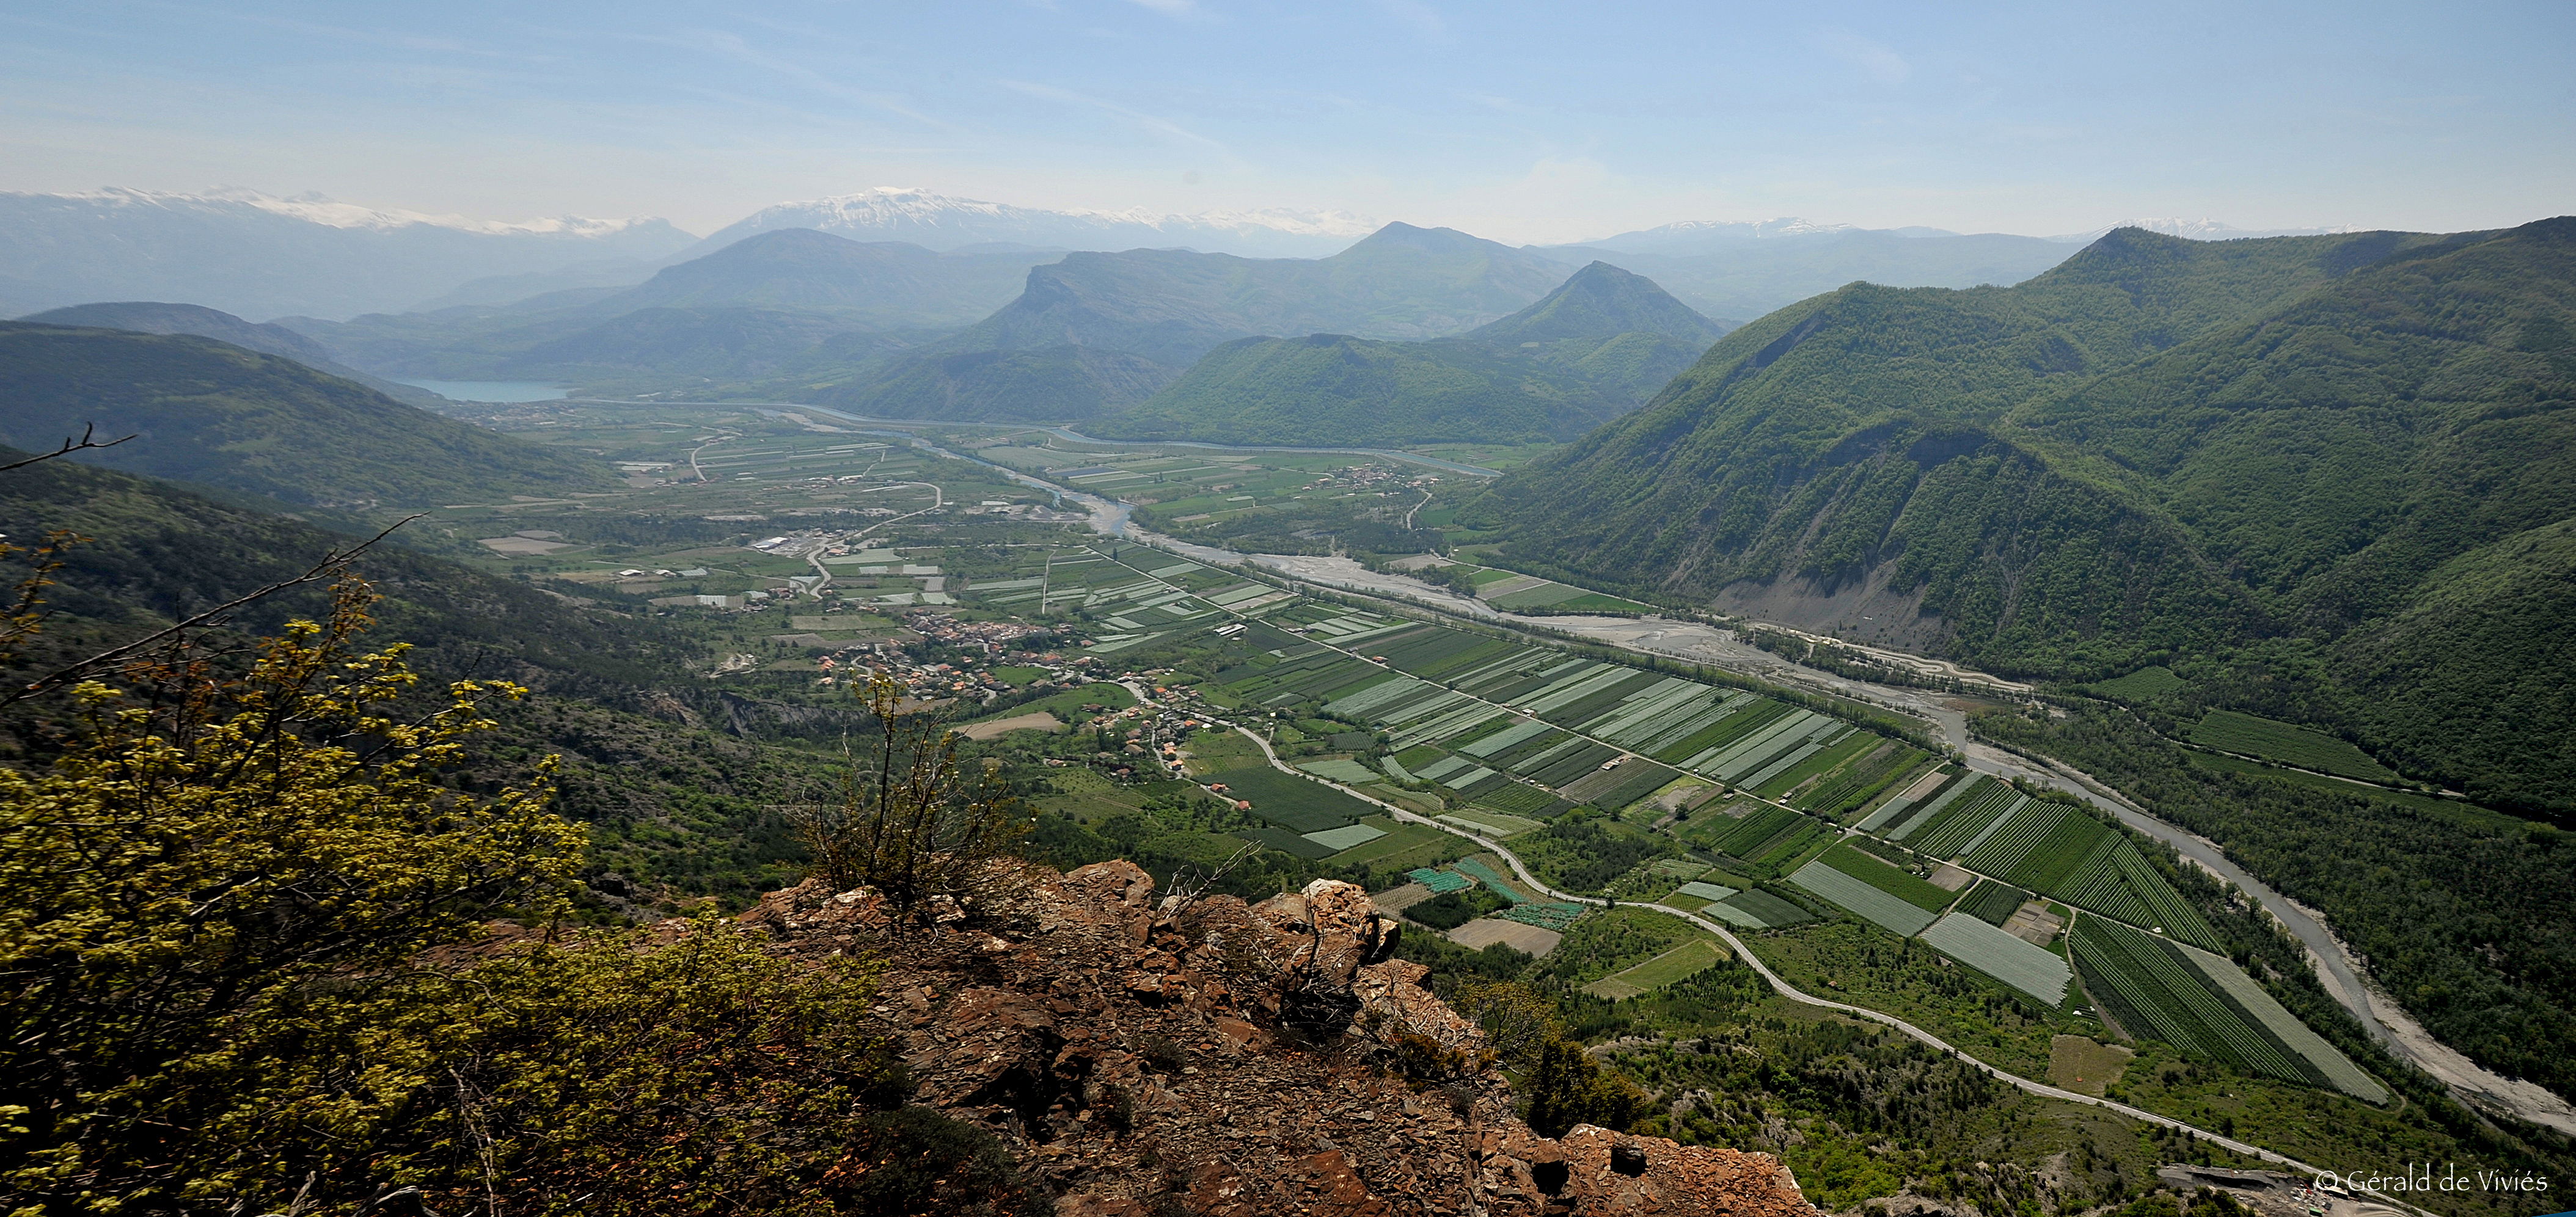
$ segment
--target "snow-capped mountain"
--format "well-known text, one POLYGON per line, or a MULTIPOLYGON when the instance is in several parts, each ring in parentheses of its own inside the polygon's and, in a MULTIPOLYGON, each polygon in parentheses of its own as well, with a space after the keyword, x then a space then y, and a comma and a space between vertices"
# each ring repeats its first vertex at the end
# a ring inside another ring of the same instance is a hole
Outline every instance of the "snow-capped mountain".
POLYGON ((2246 229, 2208 218, 2137 218, 2078 233, 2056 235, 2046 239, 2067 243, 2088 244, 2114 228, 2133 227, 2198 241, 2216 241, 2265 237, 2337 234, 2356 231, 2351 225, 2264 229, 2246 229))
POLYGON ((9 315, 76 303, 147 300, 196 304, 255 319, 298 314, 337 318, 364 312, 403 309, 484 277, 550 271, 582 263, 634 262, 638 281, 650 273, 649 263, 689 246, 695 239, 658 218, 606 220, 571 217, 502 222, 367 207, 312 195, 284 197, 231 188, 193 194, 111 188, 74 194, 0 192, 0 303, 9 315))
POLYGON ((1143 247, 1185 247, 1256 257, 1321 257, 1339 251, 1378 228, 1375 222, 1345 213, 1264 209, 1177 215, 1146 211, 1052 210, 952 197, 906 187, 879 187, 868 191, 770 206, 708 237, 700 254, 761 232, 795 228, 816 229, 860 241, 904 241, 942 252, 973 244, 1006 243, 1045 248, 1112 251, 1143 247))

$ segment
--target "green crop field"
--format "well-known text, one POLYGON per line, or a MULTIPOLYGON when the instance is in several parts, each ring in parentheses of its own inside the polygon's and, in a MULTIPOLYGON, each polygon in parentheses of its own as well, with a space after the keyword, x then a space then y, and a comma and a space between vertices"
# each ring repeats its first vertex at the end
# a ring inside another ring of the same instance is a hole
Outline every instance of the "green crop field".
MULTIPOLYGON (((1917 934, 1934 921, 1934 914, 1913 903, 1885 891, 1866 880, 1819 861, 1806 864, 1791 876, 1789 882, 1903 938, 1917 934)), ((1870 860, 1867 865, 1890 869, 1870 860)))
POLYGON ((2136 925, 2158 930, 2171 937, 2210 950, 2224 950, 2211 927, 2148 863, 2130 840, 2107 834, 2054 894, 2078 906, 2136 925))
POLYGON ((2389 781, 2399 776, 2345 741, 2316 731, 2286 723, 2230 711, 2212 710, 2191 731, 2192 742, 2221 751, 2250 755, 2306 769, 2370 781, 2389 781))
POLYGON ((2187 682, 2167 668, 2160 666, 2151 666, 2114 679, 2095 683, 2088 688, 2099 695, 2129 702, 2144 702, 2187 687, 2187 682))
POLYGON ((2102 918, 2078 916, 2070 936, 2071 955, 2088 993, 2133 1034, 2153 1036, 2185 1051, 2216 1059, 2239 1069, 2296 1082, 2343 1089, 2374 1101, 2385 1101, 2385 1091, 2312 1033, 2298 1036, 2298 1048, 2271 1026, 2289 1017, 2270 1013, 2278 1005, 2249 981, 2216 983, 2207 971, 2236 967, 2218 956, 2192 953, 2178 945, 2102 918))
POLYGON ((1969 896, 1961 900, 1960 909, 1993 925, 2000 926, 2030 898, 2032 893, 1990 880, 1982 880, 1969 896))
POLYGON ((1988 836, 1985 842, 1960 861, 1967 868, 1987 875, 2002 876, 2014 869, 2072 811, 2063 804, 2037 801, 2023 805, 2004 825, 1988 836))
POLYGON ((1233 797, 1252 802, 1252 816, 1295 833, 1316 832, 1352 823, 1376 811, 1373 806, 1319 783, 1266 768, 1227 770, 1221 775, 1233 797))
POLYGON ((1828 779, 1818 783, 1794 799, 1792 805, 1828 816, 1839 816, 1862 806, 1871 798, 1899 781, 1910 780, 1928 755, 1901 742, 1887 741, 1828 779))
POLYGON ((2016 865, 1998 874, 1999 878, 2034 890, 2056 894, 2060 885, 2113 830, 2079 811, 2068 810, 2046 836, 2040 839, 2016 865))
MULTIPOLYGON (((1794 812, 1771 805, 1759 805, 1709 841, 1709 846, 1717 852, 1737 857, 1747 857, 1801 818, 1794 812)), ((1692 821, 1694 826, 1706 831, 1725 822, 1712 819, 1708 821, 1692 821)))
POLYGON ((1765 781, 1757 789, 1757 793, 1768 798, 1781 798, 1809 782, 1869 753, 1888 741, 1867 732, 1853 731, 1842 741, 1819 750, 1803 760, 1765 781))
POLYGON ((1910 873, 1844 844, 1838 844, 1821 856, 1822 863, 1928 912, 1937 912, 1949 905, 1954 895, 1910 873))
POLYGON ((1692 939, 1657 956, 1584 986, 1584 991, 1613 1000, 1649 993, 1686 978, 1708 968, 1727 956, 1726 950, 1714 940, 1705 937, 1692 939))

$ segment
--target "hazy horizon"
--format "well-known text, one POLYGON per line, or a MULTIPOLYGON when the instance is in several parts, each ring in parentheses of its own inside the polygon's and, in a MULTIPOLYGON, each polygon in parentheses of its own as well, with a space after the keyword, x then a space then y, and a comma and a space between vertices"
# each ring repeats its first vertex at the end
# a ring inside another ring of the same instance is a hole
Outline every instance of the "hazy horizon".
POLYGON ((0 190, 69 193, 112 187, 195 193, 219 185, 478 221, 657 216, 704 235, 769 206, 898 186, 1031 208, 1185 215, 1234 212, 1334 213, 1364 230, 1394 219, 1517 243, 1559 244, 1676 222, 1802 218, 1823 223, 2054 236, 2141 217, 2208 218, 2249 230, 2352 226, 2440 231, 2501 227, 2567 211, 2576 173, 2564 63, 2576 22, 2562 6, 2496 4, 2478 21, 2381 6, 2094 10, 2007 9, 1940 18, 1895 5, 1854 5, 1827 15, 1644 5, 1556 14, 1532 6, 1474 10, 1401 1, 1317 9, 1195 0, 963 6, 916 14, 798 3, 722 15, 671 4, 556 6, 539 21, 494 4, 404 14, 289 4, 227 4, 180 10, 111 1, 64 13, 0 15, 12 58, 0 190))

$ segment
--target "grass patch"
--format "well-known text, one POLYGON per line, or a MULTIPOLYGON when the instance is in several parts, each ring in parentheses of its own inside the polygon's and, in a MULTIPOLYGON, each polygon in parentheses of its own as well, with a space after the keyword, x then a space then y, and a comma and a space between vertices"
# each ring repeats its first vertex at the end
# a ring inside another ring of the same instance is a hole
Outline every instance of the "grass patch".
POLYGON ((2188 683, 2164 666, 2150 666, 2117 678, 2088 685, 2089 690, 2099 695, 2126 702, 2147 702, 2188 687, 2188 683))
POLYGON ((2089 1037, 2059 1034, 2052 1043, 2048 1077, 2051 1084, 2080 1093, 2102 1096, 2108 1086, 2117 1084, 2130 1061, 2137 1054, 2124 1046, 2103 1044, 2089 1037))
POLYGON ((1698 937, 1649 960, 1586 985, 1584 991, 1612 1000, 1636 996, 1657 990, 1691 976, 1726 958, 1727 952, 1713 939, 1698 937))

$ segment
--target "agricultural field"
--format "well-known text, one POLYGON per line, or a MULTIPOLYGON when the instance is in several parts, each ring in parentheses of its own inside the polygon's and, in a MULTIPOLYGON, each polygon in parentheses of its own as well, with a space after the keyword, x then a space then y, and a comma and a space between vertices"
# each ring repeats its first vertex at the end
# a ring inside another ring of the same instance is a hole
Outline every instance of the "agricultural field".
MULTIPOLYGON (((1861 918, 1902 937, 1912 937, 1934 921, 1936 914, 1886 891, 1870 881, 1820 860, 1808 863, 1790 876, 1789 882, 1861 918)), ((1902 874, 1873 860, 1865 860, 1882 870, 1902 874)))
POLYGON ((1982 845, 1990 833, 2029 800, 2009 785, 1981 774, 1972 781, 1955 788, 1956 793, 1940 806, 1908 819, 1897 829, 1887 834, 1890 839, 1908 842, 1912 847, 1934 858, 1956 858, 1982 845))
POLYGON ((2189 687, 2188 682, 2164 666, 2150 666, 2111 680, 2101 681, 2085 687, 2089 692, 2124 702, 2137 703, 2149 702, 2189 687))
POLYGON ((1182 540, 1248 552, 1414 556, 1446 548, 1457 503, 1486 480, 1475 475, 1394 457, 1254 448, 1226 450, 1141 444, 1080 443, 1040 430, 1002 433, 934 428, 945 441, 980 458, 1135 505, 1132 518, 1147 528, 1182 540))
POLYGON ((1584 991, 1611 1000, 1629 998, 1656 991, 1694 975, 1730 956, 1724 946, 1711 938, 1698 937, 1653 958, 1583 986, 1584 991))
POLYGON ((2295 767, 2373 782, 2393 781, 2399 777, 2348 742, 2308 728, 2231 711, 2213 710, 2191 729, 2191 742, 2220 751, 2253 756, 2295 767))
POLYGON ((1927 912, 1937 913, 1951 904, 1955 895, 1881 858, 1872 856, 1850 845, 1839 843, 1819 857, 1817 861, 1927 912))
POLYGON ((1654 606, 1529 575, 1494 568, 1472 567, 1460 572, 1459 576, 1472 581, 1476 595, 1497 609, 1526 616, 1585 614, 1642 614, 1654 611, 1654 606))
POLYGON ((2387 1090, 2299 1022, 2227 960, 2101 918, 2078 916, 2069 936, 2070 953, 2087 992, 2132 1035, 2158 1038, 2188 1053, 2205 1056, 2247 1072, 2339 1090, 2374 1103, 2386 1102, 2387 1090))
POLYGON ((2088 910, 2162 932, 2206 949, 2217 946, 2216 933, 2153 868, 2125 835, 2080 810, 2061 803, 2024 800, 1980 844, 1959 860, 1968 869, 2027 890, 2044 893, 2088 910))
POLYGON ((2031 898, 2031 893, 1990 880, 1983 880, 1958 905, 1959 910, 1985 921, 1989 924, 2000 927, 2031 898))
POLYGON ((2065 960, 2055 953, 2007 934, 1982 918, 1963 912, 1952 912, 1921 932, 1921 940, 1954 961, 1976 969, 2052 1008, 2063 1004, 2071 972, 2065 960))
POLYGON ((1830 818, 1839 818, 1863 807, 1881 792, 1891 788, 1902 789, 1913 781, 1931 759, 1927 753, 1899 741, 1885 740, 1839 768, 1818 765, 1814 777, 1793 790, 1787 799, 1794 807, 1830 818))
POLYGON ((1747 929, 1781 929, 1816 920, 1815 916, 1796 904, 1760 889, 1748 889, 1711 901, 1697 910, 1702 916, 1747 929))

